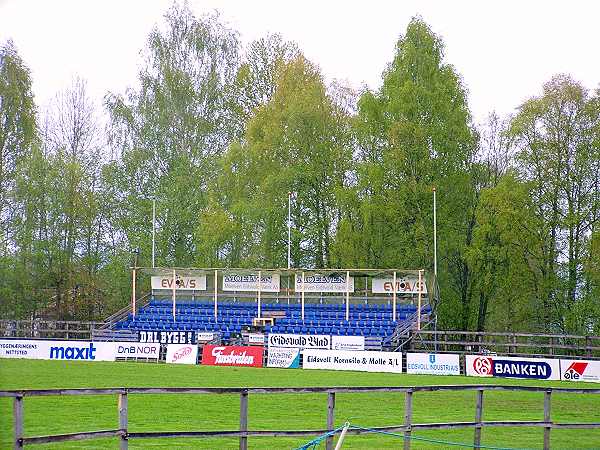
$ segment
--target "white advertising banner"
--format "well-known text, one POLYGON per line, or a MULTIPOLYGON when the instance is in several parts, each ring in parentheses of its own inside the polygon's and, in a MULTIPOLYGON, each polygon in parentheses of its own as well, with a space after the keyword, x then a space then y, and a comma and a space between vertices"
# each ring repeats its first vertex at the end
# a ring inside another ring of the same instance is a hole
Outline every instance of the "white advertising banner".
POLYGON ((295 292, 332 292, 345 293, 348 289, 348 292, 354 292, 354 278, 350 276, 347 287, 345 273, 335 275, 305 274, 303 284, 302 276, 297 274, 295 278, 295 292))
POLYGON ((305 335, 283 334, 268 334, 268 347, 280 347, 297 348, 302 349, 306 348, 331 349, 331 336, 327 335, 305 335))
POLYGON ((65 341, 37 340, 0 340, 0 358, 24 358, 28 359, 63 360, 102 361, 115 361, 116 355, 116 343, 112 342, 65 341))
POLYGON ((149 358, 158 360, 160 351, 160 343, 122 342, 115 342, 116 358, 149 358))
POLYGON ((564 381, 587 382, 600 382, 600 361, 580 360, 568 360, 560 359, 561 373, 561 379, 564 381))
POLYGON ((265 335, 261 334, 252 333, 248 335, 248 343, 251 344, 257 344, 264 345, 265 341, 265 335))
POLYGON ((442 354, 420 353, 409 353, 406 355, 407 361, 407 373, 412 374, 452 375, 460 375, 459 354, 442 354))
POLYGON ((341 336, 331 335, 331 350, 340 350, 363 351, 364 349, 365 341, 364 336, 341 336))
POLYGON ((342 351, 305 349, 303 352, 303 369, 310 369, 344 370, 374 372, 379 372, 402 373, 402 353, 398 352, 362 351, 342 351))
MULTIPOLYGON (((176 275, 175 278, 175 285, 176 291, 192 291, 197 290, 206 291, 206 275, 191 277, 180 276, 176 275)), ((164 276, 151 276, 151 282, 152 290, 168 290, 172 291, 173 287, 173 276, 166 275, 164 276)))
POLYGON ((167 347, 166 359, 166 363, 185 364, 197 364, 198 346, 194 344, 168 344, 167 347))
POLYGON ((214 333, 210 332, 197 332, 197 342, 201 342, 204 343, 212 341, 214 338, 214 333))
MULTIPOLYGON (((258 273, 252 274, 244 274, 228 273, 223 276, 223 291, 241 291, 258 292, 259 288, 258 273)), ((260 285, 260 292, 280 292, 280 274, 261 274, 260 285)))
MULTIPOLYGON (((396 278, 396 292, 399 294, 418 294, 419 290, 419 285, 418 278, 396 278)), ((393 293, 393 276, 388 278, 374 278, 372 281, 372 293, 393 293)), ((425 279, 422 277, 422 293, 426 295, 427 289, 425 279)))
POLYGON ((299 364, 300 350, 297 348, 287 348, 271 347, 268 351, 267 367, 288 368, 298 368, 299 364))
POLYGON ((560 380, 559 359, 525 358, 500 356, 470 355, 465 355, 466 376, 493 377, 503 377, 527 379, 535 379, 560 380))

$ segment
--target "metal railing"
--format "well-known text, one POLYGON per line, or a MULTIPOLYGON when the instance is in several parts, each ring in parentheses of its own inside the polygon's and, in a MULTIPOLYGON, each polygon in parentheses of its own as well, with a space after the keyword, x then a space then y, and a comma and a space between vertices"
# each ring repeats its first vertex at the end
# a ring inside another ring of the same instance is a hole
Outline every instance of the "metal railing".
MULTIPOLYGON (((160 438, 239 438, 239 449, 247 450, 249 436, 311 436, 325 434, 334 430, 336 393, 358 393, 375 392, 404 393, 404 423, 398 425, 363 429, 349 429, 348 434, 372 433, 376 431, 404 433, 404 449, 411 449, 411 430, 469 428, 474 428, 473 448, 481 448, 481 429, 488 427, 540 427, 544 429, 543 448, 550 449, 551 429, 600 429, 600 422, 586 423, 556 423, 551 420, 551 402, 553 393, 568 394, 600 394, 600 389, 489 385, 448 385, 444 386, 380 387, 331 387, 225 388, 209 387, 70 389, 24 390, 0 391, 0 397, 13 397, 13 409, 14 449, 22 449, 25 445, 101 438, 106 437, 118 437, 120 450, 127 449, 129 439, 160 438), (238 430, 218 431, 167 431, 135 432, 129 431, 128 414, 128 398, 129 394, 217 394, 240 394, 240 417, 238 430), (87 432, 29 437, 24 436, 24 399, 28 397, 49 396, 80 396, 82 395, 118 395, 118 428, 87 432), (326 429, 316 430, 248 430, 248 398, 250 394, 314 394, 327 393, 327 410, 326 429), (413 423, 413 394, 421 392, 439 392, 441 391, 475 391, 476 395, 474 421, 437 423, 413 423), (503 420, 483 421, 484 405, 484 395, 485 391, 509 391, 538 392, 544 394, 543 411, 543 420, 531 420, 523 421, 503 420)), ((329 436, 326 441, 326 450, 331 450, 333 446, 333 436, 329 436)))
POLYGON ((102 327, 103 323, 99 322, 65 321, 60 321, 35 319, 33 320, 0 320, 0 338, 6 337, 11 338, 25 337, 27 338, 77 340, 91 340, 93 331, 102 327))
POLYGON ((406 340, 407 344, 402 349, 406 351, 425 350, 435 350, 439 352, 465 353, 496 353, 517 356, 544 356, 548 357, 565 356, 583 357, 589 359, 600 359, 600 336, 562 335, 552 334, 514 333, 423 330, 411 330, 409 336, 406 340))

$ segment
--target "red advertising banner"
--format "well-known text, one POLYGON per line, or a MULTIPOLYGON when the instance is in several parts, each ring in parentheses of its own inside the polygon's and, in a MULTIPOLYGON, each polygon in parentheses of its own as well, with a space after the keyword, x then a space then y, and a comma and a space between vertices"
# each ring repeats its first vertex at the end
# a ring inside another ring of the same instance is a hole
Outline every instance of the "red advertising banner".
POLYGON ((203 349, 202 358, 202 365, 231 366, 244 366, 263 367, 263 346, 227 346, 205 345, 203 349))

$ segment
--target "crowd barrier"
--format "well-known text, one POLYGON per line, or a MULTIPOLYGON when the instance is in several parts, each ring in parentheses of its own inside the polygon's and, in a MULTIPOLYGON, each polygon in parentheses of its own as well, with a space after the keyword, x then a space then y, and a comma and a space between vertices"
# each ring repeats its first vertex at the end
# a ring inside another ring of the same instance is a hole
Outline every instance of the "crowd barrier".
POLYGON ((385 352, 364 350, 364 345, 357 336, 319 336, 272 334, 265 337, 262 345, 215 345, 200 341, 199 337, 209 338, 190 332, 140 332, 139 337, 140 342, 110 342, 10 339, 0 340, 0 358, 17 358, 55 360, 100 361, 114 361, 131 358, 179 364, 199 364, 208 365, 315 369, 443 375, 464 375, 468 376, 573 381, 600 382, 600 361, 564 358, 534 358, 479 354, 465 355, 461 369, 461 354, 451 354, 385 352))

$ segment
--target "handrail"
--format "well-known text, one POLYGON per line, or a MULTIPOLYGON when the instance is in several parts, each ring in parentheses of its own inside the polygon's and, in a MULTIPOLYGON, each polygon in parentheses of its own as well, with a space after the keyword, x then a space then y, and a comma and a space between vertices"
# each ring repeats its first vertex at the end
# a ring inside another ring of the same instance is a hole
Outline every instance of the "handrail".
POLYGON ((13 408, 14 448, 21 449, 27 444, 55 442, 90 439, 101 437, 118 437, 121 449, 127 449, 129 440, 135 438, 154 438, 193 437, 197 438, 216 437, 239 438, 239 448, 246 450, 248 436, 309 436, 317 434, 330 433, 326 440, 326 448, 331 450, 333 443, 335 395, 341 393, 388 392, 405 393, 405 420, 403 424, 367 429, 353 428, 352 434, 370 433, 374 430, 383 431, 399 431, 404 433, 404 448, 410 448, 411 429, 474 428, 473 448, 481 448, 481 430, 486 427, 510 426, 515 427, 544 427, 544 449, 550 449, 550 433, 553 428, 590 429, 600 429, 600 423, 556 423, 551 420, 551 399, 553 393, 568 394, 600 394, 600 388, 576 388, 498 385, 486 384, 483 385, 456 385, 353 387, 251 387, 247 388, 229 387, 136 387, 10 390, 0 391, 0 397, 12 397, 14 402, 13 408), (198 431, 128 432, 128 394, 240 394, 240 430, 214 431, 198 431), (30 437, 24 437, 24 410, 23 405, 25 397, 92 395, 112 395, 119 395, 118 407, 119 427, 109 430, 30 437), (307 394, 326 393, 328 397, 327 404, 327 429, 321 430, 248 430, 248 395, 253 394, 307 394), (477 391, 475 407, 475 421, 464 422, 428 423, 412 423, 413 395, 420 392, 438 392, 440 391, 477 391), (503 420, 485 421, 483 417, 484 395, 485 391, 516 391, 544 393, 544 420, 531 420, 523 421, 503 420))

